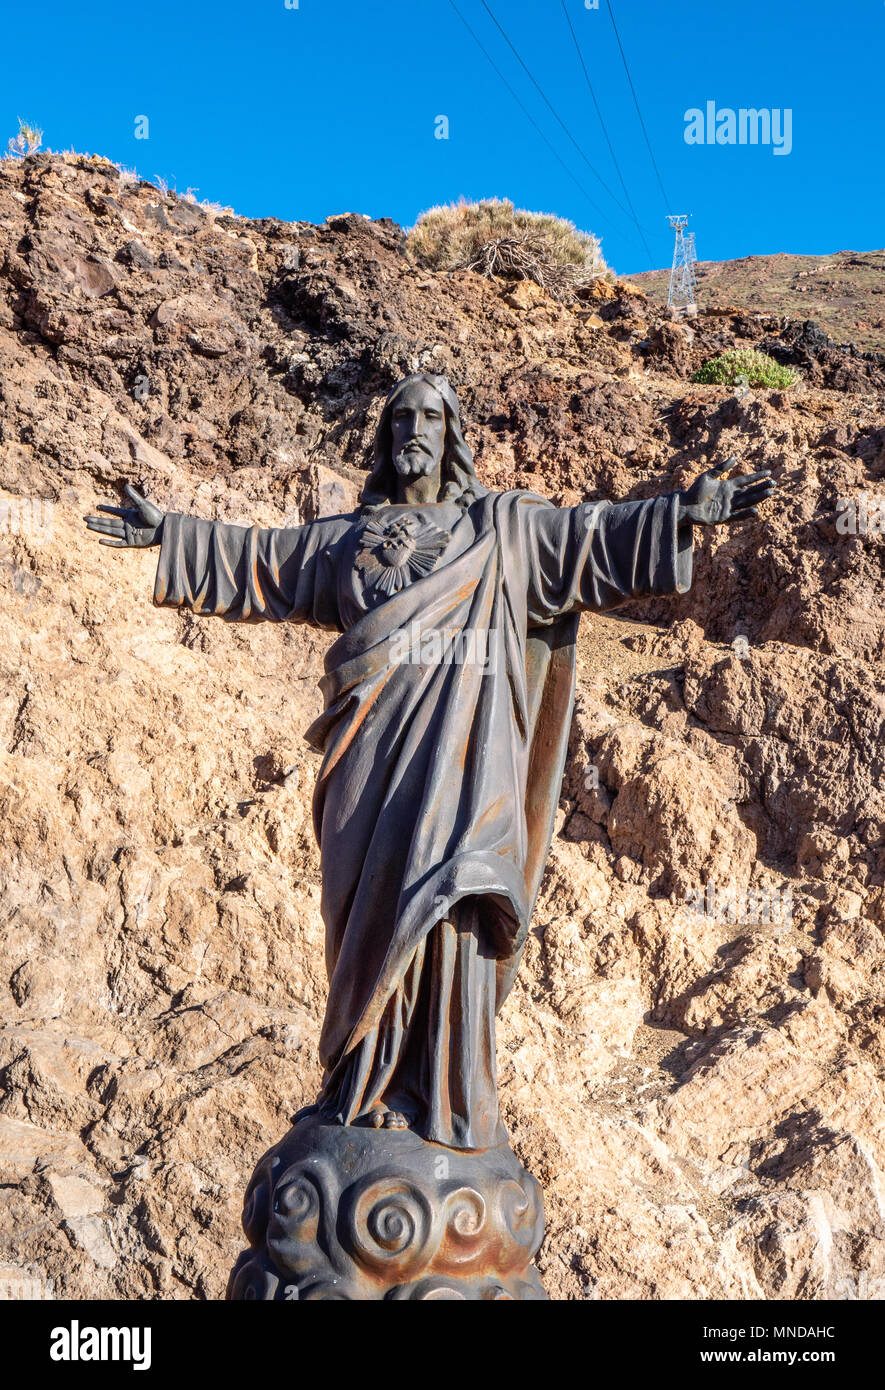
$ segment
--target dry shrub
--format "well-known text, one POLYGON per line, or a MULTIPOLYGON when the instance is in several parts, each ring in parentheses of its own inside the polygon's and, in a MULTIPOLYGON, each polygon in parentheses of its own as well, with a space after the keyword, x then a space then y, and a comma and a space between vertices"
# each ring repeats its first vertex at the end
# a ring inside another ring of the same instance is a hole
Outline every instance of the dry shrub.
POLYGON ((475 203, 465 201, 424 211, 407 236, 407 251, 418 264, 437 270, 471 269, 488 276, 533 280, 558 298, 570 298, 582 284, 609 271, 600 251, 600 239, 557 216, 516 209, 508 199, 490 199, 475 203))

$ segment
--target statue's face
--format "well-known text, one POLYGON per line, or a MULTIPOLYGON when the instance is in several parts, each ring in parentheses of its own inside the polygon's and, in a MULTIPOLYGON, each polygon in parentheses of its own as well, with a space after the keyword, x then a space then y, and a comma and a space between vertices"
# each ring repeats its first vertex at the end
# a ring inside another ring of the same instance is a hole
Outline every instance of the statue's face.
POLYGON ((400 477, 405 479, 423 477, 439 470, 444 453, 446 429, 444 405, 440 394, 428 383, 418 382, 407 386, 396 401, 391 414, 392 446, 393 464, 400 477))

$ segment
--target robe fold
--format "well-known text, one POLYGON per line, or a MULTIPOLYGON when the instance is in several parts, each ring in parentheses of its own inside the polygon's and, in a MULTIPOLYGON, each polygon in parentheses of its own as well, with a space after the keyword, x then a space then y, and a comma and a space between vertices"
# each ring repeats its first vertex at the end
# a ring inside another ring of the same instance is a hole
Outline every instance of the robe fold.
POLYGON ((446 543, 430 572, 417 574, 390 596, 374 586, 363 533, 375 510, 284 529, 242 528, 171 514, 165 519, 154 600, 237 621, 299 620, 340 632, 325 660, 323 712, 306 734, 323 756, 312 811, 321 854, 329 995, 320 1046, 325 1075, 319 1108, 349 1124, 382 1109, 400 1110, 423 1137, 457 1148, 484 1148, 501 1140, 494 1060, 494 1018, 514 980, 547 855, 565 758, 574 690, 575 640, 580 612, 606 610, 633 596, 686 591, 692 576, 691 526, 679 522, 677 497, 560 509, 527 492, 488 494, 468 507, 392 507, 381 510, 445 525, 446 543))

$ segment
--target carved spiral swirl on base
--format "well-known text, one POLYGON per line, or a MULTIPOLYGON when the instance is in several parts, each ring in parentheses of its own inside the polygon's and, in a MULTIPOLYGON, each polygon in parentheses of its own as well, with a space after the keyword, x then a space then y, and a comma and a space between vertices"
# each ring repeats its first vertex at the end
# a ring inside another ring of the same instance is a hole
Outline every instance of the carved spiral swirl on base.
POLYGON ((400 1278, 427 1260, 432 1252, 429 1248, 434 1237, 433 1205, 429 1194, 416 1183, 392 1175, 379 1178, 370 1178, 354 1186, 346 1195, 346 1212, 343 1230, 343 1244, 353 1259, 367 1268, 400 1278))

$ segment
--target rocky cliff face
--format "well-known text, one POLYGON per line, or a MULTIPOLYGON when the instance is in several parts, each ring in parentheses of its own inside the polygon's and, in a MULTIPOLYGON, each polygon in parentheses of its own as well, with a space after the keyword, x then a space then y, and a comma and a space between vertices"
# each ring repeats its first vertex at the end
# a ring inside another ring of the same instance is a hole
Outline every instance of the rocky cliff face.
POLYGON ((273 525, 349 509, 361 479, 381 393, 410 368, 444 369, 455 384, 484 483, 533 488, 563 505, 666 491, 723 455, 774 468, 786 501, 757 522, 701 539, 691 594, 582 622, 579 695, 559 821, 520 980, 499 1021, 500 1090, 515 1149, 545 1186, 549 1232, 539 1264, 554 1298, 869 1298, 883 1295, 885 857, 883 548, 874 500, 885 491, 885 369, 795 325, 746 313, 702 314, 689 328, 671 322, 630 286, 599 287, 599 298, 568 309, 531 287, 421 271, 407 263, 398 227, 346 214, 320 227, 226 217, 123 177, 103 160, 42 155, 0 167, 0 578, 0 826, 0 1183, 0 1276, 16 1270, 68 1297, 219 1297, 239 1248, 241 1192, 255 1162, 317 1088, 316 1045, 325 992, 318 870, 308 808, 316 761, 300 736, 321 705, 316 685, 329 636, 306 628, 229 626, 151 607, 154 554, 100 549, 79 518, 129 479, 167 509, 273 525), (803 383, 786 394, 690 385, 691 370, 725 346, 766 343, 802 355, 803 383), (856 534, 837 529, 839 498, 855 499, 856 534))

